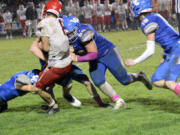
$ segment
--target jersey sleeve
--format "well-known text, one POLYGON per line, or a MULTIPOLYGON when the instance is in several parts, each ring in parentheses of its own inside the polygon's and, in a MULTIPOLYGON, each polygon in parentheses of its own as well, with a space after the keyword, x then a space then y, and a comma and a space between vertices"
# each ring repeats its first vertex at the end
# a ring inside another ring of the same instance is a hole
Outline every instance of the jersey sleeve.
POLYGON ((153 18, 144 18, 141 23, 141 29, 145 35, 147 35, 153 33, 157 31, 159 27, 158 23, 156 21, 155 22, 153 18))
POLYGON ((38 24, 36 34, 38 37, 42 37, 45 36, 50 37, 50 36, 53 32, 53 31, 49 24, 47 20, 43 20, 38 24))

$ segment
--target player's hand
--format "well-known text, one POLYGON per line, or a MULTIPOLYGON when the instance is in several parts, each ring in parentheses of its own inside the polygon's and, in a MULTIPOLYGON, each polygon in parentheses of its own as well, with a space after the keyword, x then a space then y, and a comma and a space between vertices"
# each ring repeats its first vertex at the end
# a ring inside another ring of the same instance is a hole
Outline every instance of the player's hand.
POLYGON ((163 63, 165 60, 163 57, 160 61, 160 63, 163 63))
POLYGON ((176 14, 172 14, 172 17, 175 21, 176 17, 176 14))
POLYGON ((133 60, 134 59, 128 59, 125 61, 125 65, 128 66, 134 66, 135 64, 133 60))
POLYGON ((77 62, 77 55, 76 55, 73 53, 71 53, 71 57, 74 62, 77 62))

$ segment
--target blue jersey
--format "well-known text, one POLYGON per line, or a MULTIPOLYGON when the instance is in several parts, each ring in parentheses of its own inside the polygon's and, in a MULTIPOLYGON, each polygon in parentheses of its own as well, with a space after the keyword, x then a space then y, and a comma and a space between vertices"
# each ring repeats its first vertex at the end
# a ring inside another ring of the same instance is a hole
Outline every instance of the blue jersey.
POLYGON ((82 50, 86 51, 84 47, 85 47, 86 43, 83 43, 82 40, 83 36, 85 36, 85 35, 88 31, 92 31, 94 33, 93 40, 95 41, 98 51, 98 57, 102 57, 108 53, 111 49, 115 47, 109 40, 97 33, 91 25, 85 24, 80 24, 80 26, 78 26, 78 31, 77 29, 78 36, 77 40, 73 43, 73 46, 76 52, 78 50, 82 50))
POLYGON ((39 75, 39 72, 27 71, 23 71, 19 72, 13 75, 9 80, 4 83, 0 85, 0 102, 4 101, 6 102, 16 97, 21 96, 26 94, 27 92, 19 90, 15 88, 15 82, 16 78, 20 75, 27 75, 31 80, 31 84, 32 84, 36 83, 39 78, 38 73, 39 75))
MULTIPOLYGON (((179 45, 180 41, 180 37, 179 35, 172 26, 170 26, 166 20, 160 15, 156 13, 152 13, 154 14, 150 14, 146 16, 145 17, 142 21, 141 24, 141 28, 144 33, 146 33, 145 30, 148 30, 148 26, 152 24, 156 24, 153 26, 157 26, 157 29, 153 32, 155 32, 155 41, 160 44, 166 54, 169 54, 179 45)), ((152 29, 154 28, 152 27, 151 27, 152 29)))

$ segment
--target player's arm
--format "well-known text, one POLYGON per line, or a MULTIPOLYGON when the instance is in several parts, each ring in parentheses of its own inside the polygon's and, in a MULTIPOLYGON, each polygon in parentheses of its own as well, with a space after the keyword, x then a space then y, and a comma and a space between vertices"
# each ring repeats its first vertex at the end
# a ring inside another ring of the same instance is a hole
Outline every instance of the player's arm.
POLYGON ((39 91, 41 90, 34 85, 31 85, 31 79, 26 75, 20 75, 18 76, 17 77, 15 81, 15 85, 14 83, 16 89, 29 92, 39 91))
POLYGON ((31 92, 35 92, 40 91, 42 90, 38 88, 34 85, 28 84, 27 85, 23 85, 19 87, 15 88, 23 91, 31 92))
POLYGON ((46 61, 46 57, 44 55, 41 49, 42 49, 41 44, 40 38, 39 38, 35 40, 32 44, 30 48, 30 52, 32 52, 32 54, 44 61, 46 61))
POLYGON ((155 33, 150 33, 152 34, 147 35, 146 48, 146 50, 137 58, 133 60, 134 59, 127 59, 125 62, 126 66, 132 66, 142 62, 147 59, 155 53, 155 33))
MULTIPOLYGON (((125 62, 126 66, 132 66, 142 62, 151 56, 155 53, 155 32, 158 30, 159 26, 156 22, 151 22, 147 24, 143 27, 142 26, 143 31, 147 38, 146 45, 146 49, 143 53, 142 55, 137 58, 133 60, 134 59, 127 59, 125 62)), ((145 18, 144 20, 146 20, 145 18)))
POLYGON ((98 55, 98 52, 96 44, 94 40, 93 41, 94 33, 91 31, 87 31, 83 36, 81 41, 87 52, 87 54, 82 56, 77 56, 79 55, 72 54, 73 61, 82 62, 86 62, 91 61, 97 59, 98 55))
POLYGON ((41 37, 42 39, 42 50, 45 50, 43 51, 48 52, 50 47, 49 42, 49 37, 45 36, 41 37))

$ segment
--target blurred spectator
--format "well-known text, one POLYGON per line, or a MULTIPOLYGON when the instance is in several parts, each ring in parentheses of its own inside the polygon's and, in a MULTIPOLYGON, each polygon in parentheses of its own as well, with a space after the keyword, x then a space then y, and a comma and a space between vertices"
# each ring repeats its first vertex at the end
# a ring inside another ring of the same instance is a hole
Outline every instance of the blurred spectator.
POLYGON ((169 18, 170 14, 169 14, 171 10, 171 0, 157 0, 157 5, 158 11, 167 21, 169 18))
POLYGON ((39 23, 43 18, 43 12, 45 5, 43 2, 40 2, 37 9, 37 17, 39 23))
MULTIPOLYGON (((109 2, 109 0, 105 0, 104 7, 104 13, 105 17, 104 15, 105 25, 104 23, 105 27, 108 26, 108 31, 111 31, 111 16, 112 6, 109 2)), ((106 27, 105 29, 107 29, 106 27)))
POLYGON ((172 3, 172 8, 173 18, 177 20, 178 31, 180 34, 180 1, 178 0, 174 0, 172 1, 173 5, 172 3))
POLYGON ((105 29, 104 25, 105 27, 104 22, 104 4, 101 4, 101 0, 97 0, 97 6, 96 11, 97 15, 97 19, 98 31, 100 32, 105 31, 105 29))
POLYGON ((74 7, 73 2, 72 0, 68 0, 68 4, 69 5, 65 6, 65 12, 67 16, 72 16, 74 11, 74 7))
POLYGON ((21 4, 20 3, 19 8, 17 11, 18 21, 21 25, 22 30, 23 34, 23 36, 26 36, 25 21, 26 21, 26 7, 25 9, 23 4, 21 4))
POLYGON ((121 1, 117 0, 114 0, 116 1, 112 3, 112 8, 114 12, 114 15, 116 23, 116 30, 119 30, 119 23, 118 10, 119 2, 121 1))
MULTIPOLYGON (((122 30, 126 30, 127 28, 126 23, 127 25, 126 20, 126 9, 125 5, 124 5, 122 0, 120 0, 120 5, 119 3, 117 10, 118 10, 117 14, 118 13, 119 20, 122 27, 122 30)), ((119 25, 118 28, 119 30, 119 25)))
POLYGON ((153 12, 158 12, 157 1, 158 0, 152 0, 153 8, 153 12))
POLYGON ((76 1, 75 2, 73 10, 73 16, 77 17, 78 19, 80 17, 81 13, 81 9, 79 5, 79 1, 78 0, 76 1))
POLYGON ((97 29, 97 16, 96 12, 97 2, 96 0, 90 0, 90 4, 92 7, 92 24, 95 29, 96 31, 97 29))
POLYGON ((12 33, 12 13, 8 10, 10 9, 6 9, 4 14, 3 15, 5 25, 6 35, 6 39, 10 39, 8 38, 12 39, 13 38, 12 33))
POLYGON ((85 0, 84 2, 84 6, 80 9, 82 9, 82 14, 84 17, 86 25, 87 24, 92 24, 92 19, 93 7, 90 5, 88 0, 85 0))
POLYGON ((0 9, 0 30, 3 34, 4 30, 4 20, 2 11, 0 9))
POLYGON ((37 12, 33 2, 30 2, 28 7, 26 11, 26 17, 27 21, 26 19, 26 24, 28 32, 28 36, 31 37, 32 35, 32 29, 34 33, 36 32, 37 20, 37 12))

